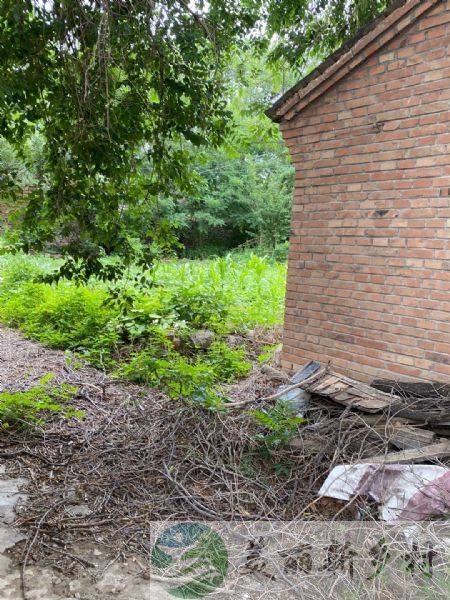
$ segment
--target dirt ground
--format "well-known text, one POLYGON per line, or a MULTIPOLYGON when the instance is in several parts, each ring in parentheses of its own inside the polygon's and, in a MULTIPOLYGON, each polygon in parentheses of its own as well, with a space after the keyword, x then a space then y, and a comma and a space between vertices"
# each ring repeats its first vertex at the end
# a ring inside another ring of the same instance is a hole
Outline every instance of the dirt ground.
MULTIPOLYGON (((71 354, 46 348, 23 337, 19 332, 0 327, 0 391, 23 391, 37 386, 44 375, 53 374, 52 386, 71 385, 79 390, 71 404, 86 414, 83 422, 68 422, 56 416, 39 434, 4 432, 0 438, 0 599, 51 600, 79 598, 85 600, 138 600, 170 598, 158 582, 149 581, 149 559, 151 548, 150 522, 155 520, 204 518, 218 515, 201 507, 206 502, 215 502, 204 473, 186 481, 187 489, 175 482, 173 467, 166 474, 161 467, 166 460, 182 467, 196 434, 203 444, 201 412, 187 405, 182 409, 162 392, 143 388, 111 377, 82 363, 71 354), (198 495, 198 500, 191 500, 191 494, 198 495)), ((231 401, 263 396, 273 390, 274 382, 257 367, 248 379, 229 387, 227 394, 231 401)), ((229 453, 229 439, 242 436, 241 423, 243 416, 238 414, 238 424, 231 420, 222 431, 222 417, 216 416, 217 440, 229 453)), ((229 478, 233 486, 228 497, 236 501, 235 515, 242 514, 235 472, 228 470, 221 475, 229 478)), ((251 508, 254 502, 245 487, 254 483, 246 476, 242 478, 242 497, 251 508)), ((219 488, 217 497, 219 510, 230 503, 219 488)), ((264 508, 264 499, 256 488, 255 500, 264 508)), ((208 440, 204 456, 216 447, 208 440)), ((215 435, 206 424, 206 436, 215 435)))
MULTIPOLYGON (((71 404, 86 413, 83 423, 54 417, 41 432, 3 432, 0 438, 0 600, 116 600, 163 600, 171 597, 158 582, 149 579, 151 545, 150 522, 170 519, 197 519, 216 515, 201 508, 205 502, 215 502, 204 474, 184 483, 190 488, 182 493, 173 478, 173 470, 165 479, 160 467, 166 459, 177 465, 184 461, 195 435, 189 428, 196 428, 202 444, 202 422, 197 409, 186 406, 182 409, 163 393, 124 382, 83 364, 71 354, 46 348, 23 337, 19 332, 0 327, 0 391, 23 391, 37 386, 44 375, 53 374, 51 386, 71 385, 79 390, 71 404), (192 501, 190 494, 198 495, 199 500, 192 501)), ((271 379, 261 374, 258 367, 252 376, 226 390, 232 401, 261 396, 273 390, 271 379)), ((240 424, 244 416, 238 414, 238 423, 229 422, 230 429, 218 430, 218 441, 228 450, 230 438, 241 435, 240 424)), ((241 511, 235 472, 225 470, 223 474, 233 482, 230 498, 236 499, 237 510, 241 511)), ((254 484, 246 475, 242 480, 242 497, 247 501, 246 485, 254 484)), ((228 506, 227 497, 219 490, 217 507, 228 506)), ((223 418, 217 415, 216 425, 222 424, 223 418)), ((264 509, 265 499, 257 500, 264 509)), ((206 425, 207 435, 214 434, 206 425)), ((206 454, 215 445, 206 447, 206 454)))
MULTIPOLYGON (((15 518, 14 508, 19 509, 25 504, 28 491, 33 484, 28 477, 17 477, 8 473, 9 461, 0 458, 0 599, 5 600, 25 599, 30 600, 58 600, 62 599, 105 600, 113 599, 130 600, 142 600, 169 597, 154 583, 151 590, 146 565, 142 565, 142 559, 129 554, 111 563, 103 546, 94 542, 77 544, 70 548, 70 553, 83 561, 87 561, 85 566, 65 573, 58 568, 43 567, 29 558, 24 577, 18 564, 17 548, 27 539, 30 544, 30 533, 18 531, 12 524, 15 518)), ((55 373, 56 384, 75 379, 88 381, 93 385, 101 385, 105 378, 103 374, 89 368, 83 368, 74 373, 70 367, 70 361, 65 353, 49 350, 25 339, 17 332, 0 328, 0 391, 19 391, 35 386, 44 375, 55 373)), ((0 455, 5 454, 6 444, 2 439, 0 455)))
MULTIPOLYGON (((381 442, 368 440, 366 429, 356 418, 342 417, 342 410, 331 402, 316 402, 309 409, 300 447, 281 446, 271 450, 269 462, 258 438, 263 431, 247 408, 271 409, 271 395, 286 378, 276 369, 255 362, 250 376, 222 390, 233 409, 211 411, 190 402, 175 401, 159 390, 145 388, 109 376, 83 364, 71 354, 45 348, 14 331, 0 328, 0 391, 22 391, 38 385, 43 376, 53 373, 52 386, 70 385, 77 389, 70 404, 84 414, 83 419, 49 415, 45 427, 1 433, 0 441, 0 536, 0 599, 49 600, 79 599, 86 600, 163 600, 170 597, 150 576, 152 524, 170 521, 210 521, 328 519, 337 514, 346 517, 340 508, 319 505, 316 491, 333 465, 348 462, 355 456, 375 454, 381 442), (7 517, 1 513, 4 504, 7 517)), ((261 340, 251 342, 256 349, 261 340)))

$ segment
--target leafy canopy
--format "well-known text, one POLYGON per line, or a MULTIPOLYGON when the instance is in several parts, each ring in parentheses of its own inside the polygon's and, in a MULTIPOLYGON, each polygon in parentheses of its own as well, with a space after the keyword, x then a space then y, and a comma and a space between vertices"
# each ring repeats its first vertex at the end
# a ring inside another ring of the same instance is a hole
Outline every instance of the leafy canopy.
POLYGON ((273 48, 272 59, 276 60, 281 57, 298 68, 303 69, 309 65, 313 65, 330 54, 347 39, 355 35, 359 29, 371 21, 384 9, 391 4, 391 0, 269 0, 267 8, 268 33, 277 35, 277 41, 273 48))
POLYGON ((205 11, 205 19, 182 0, 165 2, 108 0, 68 0, 53 3, 34 0, 5 0, 0 9, 0 57, 3 67, 0 101, 2 134, 15 142, 24 138, 36 122, 41 122, 46 141, 45 155, 50 181, 45 194, 40 188, 30 196, 25 222, 30 243, 41 244, 57 234, 68 240, 67 253, 84 258, 88 271, 97 269, 101 250, 108 254, 120 249, 125 255, 132 250, 121 221, 122 208, 144 196, 150 201, 158 194, 175 186, 182 189, 189 186, 183 145, 218 144, 226 128, 229 115, 224 96, 221 72, 231 40, 252 25, 252 11, 246 11, 246 2, 209 2, 206 10, 200 2, 198 8, 205 11), (152 172, 144 181, 138 176, 140 163, 145 156, 151 160, 152 172))
MULTIPOLYGON (((386 5, 384 0, 138 0, 131 2, 120 0, 3 0, 0 5, 0 60, 3 68, 0 84, 0 133, 20 150, 38 126, 45 140, 41 170, 46 172, 45 186, 35 186, 28 196, 22 236, 22 247, 41 247, 56 239, 64 242, 65 253, 73 258, 63 266, 63 275, 88 277, 102 271, 103 255, 118 254, 129 264, 136 250, 122 215, 127 207, 154 205, 161 196, 189 193, 192 181, 190 166, 194 147, 219 147, 228 131, 233 107, 228 98, 234 89, 227 91, 228 70, 234 50, 244 45, 270 51, 273 62, 282 58, 301 69, 334 48, 386 5), (148 166, 143 175, 143 162, 148 166)), ((152 259, 151 243, 171 244, 170 224, 155 210, 153 220, 145 222, 148 244, 139 259, 144 266, 152 259)), ((117 277, 119 262, 103 268, 103 277, 117 277)))

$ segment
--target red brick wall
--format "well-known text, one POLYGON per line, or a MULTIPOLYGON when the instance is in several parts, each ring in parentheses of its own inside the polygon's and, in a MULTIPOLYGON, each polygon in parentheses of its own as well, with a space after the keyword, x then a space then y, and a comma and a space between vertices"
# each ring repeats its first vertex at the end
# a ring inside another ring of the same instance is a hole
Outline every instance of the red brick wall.
POLYGON ((282 362, 287 369, 299 368, 311 359, 331 361, 336 369, 366 381, 379 377, 449 381, 450 375, 450 0, 437 4, 290 120, 280 125, 292 156, 296 170, 282 362))

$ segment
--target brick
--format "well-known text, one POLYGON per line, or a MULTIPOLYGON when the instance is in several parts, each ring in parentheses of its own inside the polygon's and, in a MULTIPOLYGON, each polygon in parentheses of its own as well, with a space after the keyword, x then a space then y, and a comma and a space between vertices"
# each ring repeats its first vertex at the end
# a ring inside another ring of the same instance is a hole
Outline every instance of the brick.
POLYGON ((282 362, 289 369, 299 368, 311 359, 330 361, 344 373, 366 381, 380 376, 447 381, 450 374, 450 154, 448 150, 450 142, 450 53, 450 2, 427 3, 410 0, 401 7, 403 23, 411 22, 409 27, 398 26, 401 33, 373 35, 370 44, 360 45, 367 60, 351 68, 343 61, 335 72, 321 94, 317 90, 311 100, 291 109, 292 119, 282 124, 282 133, 292 155, 296 171, 282 362), (413 22, 412 3, 420 16, 413 22), (299 106, 303 111, 293 116, 299 106))

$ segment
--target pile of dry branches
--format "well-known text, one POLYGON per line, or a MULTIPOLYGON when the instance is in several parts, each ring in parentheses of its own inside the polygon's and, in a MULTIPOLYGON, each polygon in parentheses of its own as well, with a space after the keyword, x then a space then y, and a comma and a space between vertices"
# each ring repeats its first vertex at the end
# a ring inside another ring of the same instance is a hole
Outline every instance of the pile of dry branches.
MULTIPOLYGON (((19 514, 16 525, 29 536, 22 547, 22 562, 36 561, 66 569, 78 561, 69 550, 84 540, 94 540, 112 558, 129 553, 148 558, 150 551, 150 522, 157 520, 175 519, 202 520, 265 520, 320 519, 329 517, 317 503, 316 494, 320 484, 333 466, 382 452, 386 445, 358 416, 325 400, 312 403, 301 429, 301 443, 294 447, 283 447, 272 451, 270 456, 262 452, 256 434, 265 432, 251 416, 248 409, 269 407, 271 403, 257 400, 235 409, 214 412, 186 403, 175 402, 162 393, 142 389, 125 382, 103 379, 97 371, 87 370, 64 373, 64 381, 80 389, 73 405, 86 413, 83 420, 53 418, 43 431, 4 437, 0 456, 9 460, 9 470, 29 480, 27 508, 19 514)), ((256 366, 251 378, 227 390, 233 402, 270 395, 277 383, 256 366)))

